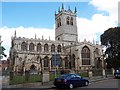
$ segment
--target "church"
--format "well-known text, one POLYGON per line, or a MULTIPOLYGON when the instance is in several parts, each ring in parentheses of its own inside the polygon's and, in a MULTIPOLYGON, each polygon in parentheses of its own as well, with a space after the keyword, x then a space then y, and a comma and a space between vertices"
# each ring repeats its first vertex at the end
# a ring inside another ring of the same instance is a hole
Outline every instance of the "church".
POLYGON ((60 70, 64 69, 69 70, 77 71, 82 70, 87 70, 95 68, 102 68, 103 66, 103 51, 102 46, 98 44, 90 43, 90 42, 85 40, 82 42, 78 42, 78 38, 77 23, 76 19, 77 15, 77 11, 76 6, 74 11, 73 12, 70 8, 67 10, 65 10, 63 4, 62 7, 58 9, 58 13, 55 13, 55 40, 47 40, 43 38, 42 39, 38 38, 32 38, 18 37, 16 36, 16 32, 15 30, 14 36, 11 37, 11 45, 9 55, 10 68, 15 72, 19 72, 23 71, 24 72, 29 70, 29 71, 33 73, 37 73, 40 71, 54 71, 55 69, 60 70))

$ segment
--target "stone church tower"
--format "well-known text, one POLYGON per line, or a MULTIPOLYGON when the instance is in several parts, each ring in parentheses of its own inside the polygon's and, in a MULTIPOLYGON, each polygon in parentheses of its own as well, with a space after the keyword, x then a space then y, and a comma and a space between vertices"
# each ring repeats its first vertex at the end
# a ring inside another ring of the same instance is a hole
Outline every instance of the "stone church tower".
POLYGON ((74 43, 78 41, 77 24, 76 23, 76 11, 77 13, 76 8, 75 6, 75 11, 71 11, 70 7, 69 6, 68 10, 64 10, 64 7, 62 3, 62 6, 61 11, 59 7, 57 15, 55 12, 55 39, 56 41, 60 41, 70 43, 74 43))

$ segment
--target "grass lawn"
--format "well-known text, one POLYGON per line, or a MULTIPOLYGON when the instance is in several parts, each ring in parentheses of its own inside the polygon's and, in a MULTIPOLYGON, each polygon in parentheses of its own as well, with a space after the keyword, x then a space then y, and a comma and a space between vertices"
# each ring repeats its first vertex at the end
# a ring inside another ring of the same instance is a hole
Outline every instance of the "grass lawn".
POLYGON ((88 77, 88 73, 79 73, 80 76, 84 77, 88 77))
MULTIPOLYGON (((25 76, 17 75, 13 77, 13 80, 10 80, 10 84, 17 84, 28 83, 41 82, 42 80, 42 79, 41 75, 30 75, 28 81, 25 80, 25 76)), ((55 77, 55 73, 50 73, 50 77, 49 75, 50 81, 53 81, 55 77)), ((56 73, 56 77, 57 77, 61 74, 58 73, 56 73)))
POLYGON ((56 73, 56 76, 55 75, 55 73, 50 73, 50 81, 52 81, 56 78, 54 77, 57 77, 60 76, 60 73, 56 73))
POLYGON ((15 76, 14 75, 13 80, 10 80, 10 84, 18 84, 27 83, 40 82, 41 80, 41 75, 30 75, 28 81, 25 80, 25 76, 23 76, 17 75, 19 76, 15 76))

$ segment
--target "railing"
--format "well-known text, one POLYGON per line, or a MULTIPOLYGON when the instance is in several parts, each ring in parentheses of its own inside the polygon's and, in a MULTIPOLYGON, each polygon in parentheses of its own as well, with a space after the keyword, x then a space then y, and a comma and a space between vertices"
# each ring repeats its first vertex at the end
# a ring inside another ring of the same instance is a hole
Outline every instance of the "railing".
MULTIPOLYGON (((10 75, 10 84, 16 84, 25 83, 29 83, 33 82, 31 83, 37 82, 41 82, 42 80, 42 73, 35 74, 31 75, 29 72, 27 75, 27 72, 24 76, 22 72, 17 73, 15 72, 7 73, 9 72, 5 72, 2 74, 7 75, 7 74, 10 75)), ((50 71, 49 74, 49 80, 52 81, 57 77, 61 75, 62 74, 70 73, 70 69, 64 70, 60 69, 62 70, 57 70, 56 72, 54 71, 50 71)), ((102 78, 103 74, 101 73, 103 73, 102 69, 93 69, 92 71, 91 69, 92 75, 92 77, 101 76, 102 78)), ((82 76, 83 77, 89 77, 89 70, 80 70, 75 73, 78 74, 82 76)), ((112 70, 111 69, 107 69, 106 72, 107 75, 112 75, 112 70)))
POLYGON ((102 76, 102 69, 94 69, 92 70, 93 76, 102 76))
POLYGON ((106 74, 108 75, 112 75, 113 73, 112 74, 112 69, 106 69, 106 74))

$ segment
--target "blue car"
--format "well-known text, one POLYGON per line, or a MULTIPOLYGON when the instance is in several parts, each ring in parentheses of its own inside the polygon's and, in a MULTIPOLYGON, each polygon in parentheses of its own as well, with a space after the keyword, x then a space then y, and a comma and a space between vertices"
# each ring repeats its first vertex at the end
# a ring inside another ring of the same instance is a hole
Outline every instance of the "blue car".
POLYGON ((54 79, 54 85, 58 88, 70 88, 71 89, 75 87, 83 86, 87 86, 89 84, 89 80, 84 78, 77 74, 64 74, 59 77, 54 79))
POLYGON ((116 78, 120 78, 120 70, 118 69, 116 69, 114 73, 114 77, 116 78))

